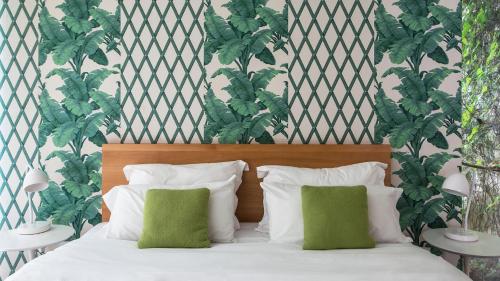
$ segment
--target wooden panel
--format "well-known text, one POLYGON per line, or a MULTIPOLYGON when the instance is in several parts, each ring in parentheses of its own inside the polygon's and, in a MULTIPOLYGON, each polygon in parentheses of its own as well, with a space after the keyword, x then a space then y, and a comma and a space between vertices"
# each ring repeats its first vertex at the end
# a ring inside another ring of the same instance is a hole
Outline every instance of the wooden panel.
MULTIPOLYGON (((211 144, 104 144, 103 149, 103 184, 102 189, 103 195, 114 186, 127 184, 123 171, 123 167, 128 164, 157 163, 183 164, 217 162, 236 160, 245 160, 249 165, 251 171, 243 173, 243 181, 238 192, 239 203, 236 213, 239 220, 243 222, 255 222, 260 220, 263 212, 262 193, 256 173, 256 167, 263 165, 283 165, 314 168, 327 167, 335 167, 369 161, 377 161, 389 164, 385 180, 386 185, 390 185, 391 167, 391 149, 389 145, 305 145, 301 144, 295 145, 283 144, 261 145, 233 145, 211 144)), ((103 221, 109 221, 110 212, 103 203, 103 221)))

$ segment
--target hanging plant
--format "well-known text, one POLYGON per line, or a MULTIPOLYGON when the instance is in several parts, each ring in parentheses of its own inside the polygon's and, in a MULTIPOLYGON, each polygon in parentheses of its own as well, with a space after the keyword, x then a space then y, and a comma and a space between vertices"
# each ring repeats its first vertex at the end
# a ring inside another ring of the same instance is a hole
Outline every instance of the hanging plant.
POLYGON ((449 63, 448 52, 460 51, 461 21, 461 7, 454 11, 438 4, 440 0, 401 0, 395 3, 403 11, 397 18, 389 14, 379 0, 375 23, 378 34, 375 47, 375 62, 380 63, 385 53, 396 66, 387 70, 382 76, 396 75, 400 80, 400 84, 394 88, 400 95, 400 99, 396 101, 389 98, 379 83, 375 107, 378 118, 375 130, 376 141, 380 143, 387 136, 392 147, 406 150, 393 153, 393 158, 401 164, 401 169, 395 172, 403 182, 398 186, 404 191, 397 205, 400 215, 400 222, 402 229, 407 231, 416 245, 423 246, 420 238, 423 228, 427 226, 433 228, 446 227, 446 221, 460 220, 458 208, 461 202, 460 198, 442 192, 441 188, 444 178, 438 174, 443 166, 455 156, 446 152, 449 146, 446 136, 453 135, 460 137, 461 100, 460 87, 456 95, 451 95, 438 89, 443 81, 451 74, 457 71, 444 66, 428 70, 421 69, 425 61, 446 65, 449 63), (443 151, 429 155, 422 155, 422 147, 425 142, 443 151), (444 221, 439 214, 444 211, 448 214, 444 221))
POLYGON ((57 89, 59 93, 50 94, 43 84, 40 100, 41 123, 39 129, 38 138, 40 147, 44 146, 49 138, 57 149, 49 154, 46 159, 58 158, 63 166, 56 171, 63 177, 63 181, 59 183, 51 181, 47 190, 41 192, 41 205, 38 211, 38 218, 43 219, 52 218, 53 223, 73 226, 75 230, 75 238, 79 238, 83 225, 87 222, 94 225, 101 221, 100 207, 102 198, 99 193, 101 189, 101 152, 86 154, 82 151, 84 146, 91 143, 98 147, 106 142, 106 135, 118 134, 117 129, 120 116, 119 91, 112 95, 100 90, 102 83, 111 75, 118 72, 107 67, 98 68, 89 72, 83 71, 84 67, 91 62, 105 67, 109 64, 107 53, 112 52, 119 52, 118 47, 120 35, 119 10, 112 14, 99 8, 101 0, 86 0, 82 1, 66 0, 57 7, 65 14, 60 20, 52 16, 43 4, 39 15, 41 39, 40 43, 39 64, 43 65, 50 56, 57 67, 48 73, 45 79, 52 79, 55 75, 62 79, 63 85, 57 89), (59 102, 54 96, 63 96, 59 102))
MULTIPOLYGON (((267 0, 231 0, 222 5, 230 11, 230 15, 225 19, 217 15, 210 2, 206 0, 205 27, 206 34, 205 47, 205 65, 209 64, 216 54, 220 64, 236 67, 224 67, 217 70, 211 77, 225 76, 231 83, 222 89, 229 94, 230 99, 226 101, 219 99, 208 83, 208 91, 205 97, 205 108, 207 120, 205 125, 204 142, 211 143, 214 137, 218 137, 219 143, 250 143, 254 141, 261 143, 274 143, 273 135, 282 134, 286 136, 285 128, 288 116, 287 93, 286 84, 283 95, 279 95, 265 89, 277 75, 287 73, 283 70, 270 67, 255 71, 249 70, 254 60, 269 65, 276 65, 276 60, 274 54, 278 52, 287 52, 286 47, 288 35, 287 12, 287 4, 281 13, 265 6, 267 0), (272 127, 272 135, 267 129, 272 127)), ((286 69, 286 65, 280 67, 286 69)))

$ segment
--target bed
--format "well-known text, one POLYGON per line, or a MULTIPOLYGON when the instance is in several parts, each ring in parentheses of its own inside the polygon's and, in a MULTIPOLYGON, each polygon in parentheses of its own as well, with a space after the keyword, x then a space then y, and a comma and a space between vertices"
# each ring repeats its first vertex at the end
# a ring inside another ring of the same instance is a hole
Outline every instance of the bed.
MULTIPOLYGON (((11 281, 31 281, 43 279, 52 281, 73 280, 170 280, 264 280, 386 280, 451 281, 470 280, 467 276, 441 258, 410 244, 380 244, 374 249, 319 251, 304 251, 297 243, 269 243, 267 235, 254 231, 256 223, 262 216, 262 194, 254 168, 262 164, 288 165, 307 167, 333 167, 368 161, 377 161, 390 164, 390 147, 385 145, 144 145, 111 145, 103 146, 103 193, 109 191, 111 187, 127 183, 121 170, 126 164, 149 163, 172 163, 177 164, 207 162, 216 162, 239 159, 245 160, 251 168, 244 175, 242 184, 238 192, 239 203, 236 214, 242 224, 234 243, 219 243, 205 249, 138 249, 135 241, 115 240, 106 238, 104 234, 110 211, 103 205, 103 223, 95 227, 80 239, 68 243, 28 263, 6 280, 11 281)), ((390 183, 390 167, 386 176, 386 184, 390 183)))

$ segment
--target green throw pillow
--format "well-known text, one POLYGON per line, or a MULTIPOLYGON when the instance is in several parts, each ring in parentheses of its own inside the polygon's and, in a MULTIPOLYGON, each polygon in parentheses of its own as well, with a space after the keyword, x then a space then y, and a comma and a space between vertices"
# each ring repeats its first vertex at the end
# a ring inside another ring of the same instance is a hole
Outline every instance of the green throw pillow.
POLYGON ((144 222, 143 231, 138 244, 138 248, 205 248, 210 246, 210 242, 208 236, 208 203, 210 192, 207 188, 199 188, 201 189, 180 190, 154 189, 147 191, 146 196, 144 210, 144 222))
POLYGON ((302 205, 304 224, 304 239, 303 250, 310 250, 349 249, 358 248, 372 248, 376 245, 374 241, 369 235, 369 228, 367 198, 366 186, 344 187, 325 187, 303 186, 301 191, 302 195, 302 205))

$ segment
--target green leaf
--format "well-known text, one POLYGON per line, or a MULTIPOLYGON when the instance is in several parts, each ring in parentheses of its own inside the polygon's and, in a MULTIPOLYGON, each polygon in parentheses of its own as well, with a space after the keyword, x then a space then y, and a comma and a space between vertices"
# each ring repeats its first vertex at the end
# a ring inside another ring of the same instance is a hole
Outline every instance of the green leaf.
POLYGON ((401 148, 407 144, 408 142, 412 141, 415 136, 417 132, 417 128, 415 128, 414 124, 410 122, 408 122, 397 126, 392 129, 390 134, 390 138, 389 140, 391 145, 395 148, 401 148))
POLYGON ((413 98, 409 98, 405 97, 400 100, 400 102, 404 109, 405 109, 411 114, 414 116, 424 116, 429 114, 432 110, 432 106, 425 101, 423 101, 413 98))
POLYGON ((461 114, 461 106, 454 97, 453 97, 442 91, 438 90, 433 90, 435 91, 430 91, 429 94, 433 102, 437 104, 443 111, 446 115, 450 116, 452 119, 456 120, 460 120, 461 114))
POLYGON ((455 73, 456 71, 455 70, 451 70, 443 67, 444 68, 435 68, 426 73, 424 78, 423 81, 425 85, 427 91, 433 90, 439 88, 443 80, 448 77, 451 73, 455 73))
POLYGON ((413 14, 407 13, 403 13, 401 17, 401 19, 411 30, 416 31, 425 31, 429 29, 432 25, 432 22, 430 18, 419 16, 413 14))
POLYGON ((109 12, 99 8, 95 8, 89 11, 94 20, 96 20, 99 24, 103 28, 105 32, 110 34, 114 36, 115 37, 120 38, 121 36, 121 29, 120 25, 119 16, 114 15, 110 13, 109 12))
POLYGON ((260 144, 273 144, 275 143, 270 133, 266 131, 264 131, 262 135, 259 137, 255 138, 255 141, 259 143, 260 144))
POLYGON ((254 3, 254 1, 242 0, 232 0, 221 6, 228 8, 227 9, 232 13, 230 14, 251 18, 255 18, 256 14, 254 3))
POLYGON ((52 123, 45 121, 47 122, 44 122, 42 121, 39 126, 38 131, 38 143, 39 147, 43 147, 46 143, 48 136, 50 136, 55 128, 55 127, 52 123))
POLYGON ((276 76, 280 74, 285 74, 286 72, 281 70, 277 70, 272 68, 265 68, 260 70, 259 70, 252 76, 251 80, 253 87, 255 90, 266 89, 272 79, 276 76))
POLYGON ((212 6, 208 6, 207 11, 205 14, 205 25, 207 33, 213 38, 221 44, 228 41, 237 38, 234 32, 231 28, 229 24, 221 17, 216 14, 212 6))
POLYGON ((443 37, 446 31, 442 28, 435 28, 425 33, 423 38, 422 47, 423 51, 427 53, 431 53, 438 47, 440 42, 443 41, 443 37))
POLYGON ((97 30, 99 31, 94 31, 89 34, 85 37, 84 44, 84 52, 89 55, 94 55, 97 50, 99 49, 99 45, 103 43, 105 34, 103 30, 97 30))
POLYGON ((47 156, 46 160, 49 160, 55 157, 59 158, 65 166, 56 171, 61 173, 63 177, 67 180, 78 182, 88 182, 89 179, 86 167, 80 158, 73 154, 69 152, 65 151, 53 151, 47 156))
POLYGON ((440 153, 436 153, 429 156, 425 159, 423 164, 425 168, 426 172, 427 175, 438 174, 444 165, 445 164, 452 158, 452 156, 446 152, 442 152, 440 153))
POLYGON ((249 42, 249 40, 248 40, 236 38, 226 42, 222 45, 220 46, 219 51, 219 59, 220 63, 225 64, 225 65, 233 63, 237 58, 241 56, 243 51, 246 47, 249 42))
POLYGON ((90 1, 84 0, 65 0, 63 3, 57 6, 59 8, 67 15, 80 19, 88 19, 89 15, 88 8, 88 2, 90 1))
POLYGON ((411 199, 415 201, 425 201, 431 198, 433 194, 432 195, 432 191, 428 188, 424 186, 414 185, 415 184, 404 183, 403 186, 403 192, 411 199))
POLYGON ((234 69, 228 68, 220 68, 213 74, 212 78, 222 75, 226 76, 230 81, 231 84, 223 89, 227 91, 231 96, 233 98, 239 98, 239 99, 252 101, 255 99, 254 90, 252 84, 246 75, 243 73, 234 69))
POLYGON ((251 50, 254 54, 258 54, 262 52, 266 47, 267 44, 271 41, 272 37, 272 31, 268 29, 264 29, 257 32, 251 37, 251 50))
POLYGON ((75 39, 71 39, 71 38, 59 43, 54 47, 53 54, 53 60, 55 64, 59 65, 63 65, 65 64, 76 55, 77 52, 84 42, 81 38, 75 39))
POLYGON ((85 198, 91 195, 92 191, 89 185, 67 180, 66 179, 63 183, 64 188, 74 197, 77 198, 85 198))
POLYGON ((45 43, 52 46, 70 39, 69 35, 59 21, 50 15, 46 7, 43 7, 40 13, 39 18, 40 23, 39 24, 41 33, 45 43))
POLYGON ((438 46, 438 47, 435 48, 433 52, 427 54, 428 57, 439 63, 443 64, 447 64, 449 63, 449 59, 446 53, 442 48, 438 46))
POLYGON ((400 224, 401 229, 403 230, 409 227, 414 224, 414 222, 417 218, 419 214, 417 213, 413 207, 409 206, 399 210, 400 216, 399 222, 400 224))
POLYGON ((99 171, 101 167, 102 161, 102 153, 100 152, 95 152, 93 153, 92 153, 86 157, 84 163, 87 168, 87 171, 91 172, 92 171, 99 171))
POLYGON ((434 136, 441 126, 443 125, 445 116, 441 113, 435 113, 430 116, 424 119, 424 123, 421 129, 422 135, 422 136, 426 138, 430 138, 434 136))
POLYGON ((107 141, 104 135, 101 131, 97 131, 95 135, 94 136, 89 138, 90 141, 94 144, 99 147, 103 146, 102 145, 107 143, 107 141))
POLYGON ((93 99, 106 115, 111 117, 112 118, 119 118, 120 116, 121 110, 119 102, 116 98, 104 92, 95 90, 90 92, 90 95, 92 99, 93 99))
POLYGON ((89 96, 88 96, 86 84, 78 73, 69 69, 57 68, 48 73, 47 78, 53 77, 55 75, 59 76, 64 81, 64 85, 56 89, 58 89, 63 93, 66 98, 72 98, 78 101, 88 101, 89 96))
POLYGON ((410 153, 393 152, 393 158, 397 160, 401 165, 402 168, 394 173, 398 175, 403 179, 405 184, 413 184, 419 186, 426 186, 426 177, 425 170, 423 166, 418 159, 409 154, 410 153))
MULTIPOLYGON (((250 18, 238 15, 231 15, 230 18, 231 23, 240 31, 244 33, 249 32, 254 32, 258 30, 260 26, 260 22, 254 18, 250 18)), ((243 1, 246 2, 250 3, 253 1, 243 1)))
POLYGON ((65 98, 63 101, 64 106, 73 114, 77 116, 80 116, 90 114, 93 110, 92 106, 86 101, 82 101, 76 100, 72 98, 65 98))
POLYGON ((418 46, 422 41, 422 37, 407 37, 397 41, 391 45, 389 57, 392 63, 396 64, 400 64, 404 62, 409 56, 413 55, 418 46))
POLYGON ((249 134, 256 139, 260 138, 266 131, 266 129, 270 124, 272 117, 272 115, 268 113, 263 113, 253 118, 250 125, 249 130, 249 134))
POLYGON ((230 103, 231 107, 239 114, 244 116, 257 114, 259 112, 259 108, 257 104, 255 102, 251 101, 247 101, 236 98, 231 98, 230 103))
POLYGON ((383 5, 379 5, 376 11, 375 16, 376 16, 375 23, 376 28, 379 34, 383 35, 383 37, 392 41, 396 41, 408 37, 406 32, 396 18, 388 13, 383 5))
POLYGON ((75 208, 77 207, 71 203, 60 207, 54 211, 52 218, 53 218, 52 222, 55 224, 68 225, 75 221, 76 217, 77 216, 79 211, 75 208))
POLYGON ((220 99, 216 98, 211 88, 210 88, 205 96, 205 111, 208 117, 215 121, 218 125, 219 124, 223 125, 230 124, 237 121, 231 111, 220 99))
POLYGON ((430 7, 429 8, 429 9, 433 16, 438 19, 440 23, 444 26, 445 29, 449 31, 453 34, 456 35, 461 36, 461 32, 462 24, 461 19, 456 13, 445 7, 438 5, 434 5, 430 7))
POLYGON ((430 1, 422 0, 400 0, 395 3, 404 13, 402 14, 409 14, 417 16, 424 16, 424 17, 428 15, 427 6, 427 2, 429 2, 430 1))
POLYGON ((434 198, 425 203, 423 207, 423 211, 422 215, 423 217, 423 221, 426 223, 431 223, 435 221, 443 210, 443 206, 444 202, 443 198, 434 198))
POLYGON ((82 19, 76 18, 72 16, 65 16, 63 20, 64 20, 65 25, 69 27, 71 31, 77 34, 89 32, 92 28, 92 26, 91 22, 86 19, 82 19))
POLYGON ((96 195, 89 198, 85 201, 83 212, 84 218, 90 221, 96 217, 98 217, 102 202, 102 198, 100 195, 96 195))
POLYGON ((114 74, 118 73, 105 68, 101 68, 101 69, 94 70, 88 73, 86 77, 85 78, 85 82, 89 91, 96 90, 100 88, 104 80, 108 78, 108 77, 113 74, 114 74))
POLYGON ((256 10, 257 14, 263 19, 273 32, 274 32, 283 36, 288 36, 288 19, 283 16, 284 15, 270 8, 266 7, 257 7, 256 10))
POLYGON ((381 88, 377 94, 376 93, 375 100, 375 108, 378 117, 388 124, 395 126, 406 123, 408 121, 405 115, 401 111, 395 102, 387 97, 381 88))
POLYGON ((103 113, 95 113, 93 114, 88 116, 84 119, 81 120, 77 125, 79 129, 82 129, 83 135, 90 138, 96 135, 97 131, 99 131, 99 127, 103 124, 105 118, 105 114, 103 113))
POLYGON ((105 53, 101 49, 97 49, 92 55, 89 55, 89 58, 96 63, 100 65, 107 66, 109 63, 108 59, 105 53))
POLYGON ((75 122, 71 121, 69 121, 59 126, 54 129, 53 138, 52 137, 53 142, 56 147, 63 147, 65 146, 71 141, 75 138, 79 130, 76 126, 75 122))
POLYGON ((428 142, 432 144, 438 148, 444 149, 448 149, 449 147, 448 142, 446 138, 442 133, 438 131, 433 137, 427 139, 428 142))
POLYGON ((42 93, 40 96, 40 107, 42 118, 43 120, 48 122, 55 126, 66 123, 66 122, 70 121, 70 118, 61 106, 53 99, 49 95, 46 89, 43 89, 42 93))
POLYGON ((219 139, 219 143, 224 144, 234 144, 238 142, 246 131, 246 129, 241 122, 234 122, 225 126, 220 130, 219 139))
POLYGON ((276 64, 276 60, 274 56, 270 50, 266 47, 259 53, 255 55, 255 57, 264 63, 271 65, 275 65, 276 64))
POLYGON ((288 115, 288 106, 286 102, 284 101, 282 97, 278 96, 271 92, 267 91, 260 90, 256 92, 256 94, 258 98, 269 110, 271 114, 276 116, 280 119, 282 120, 287 119, 288 115))

